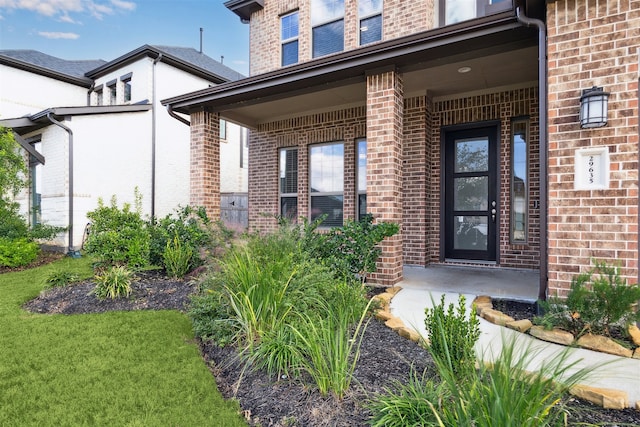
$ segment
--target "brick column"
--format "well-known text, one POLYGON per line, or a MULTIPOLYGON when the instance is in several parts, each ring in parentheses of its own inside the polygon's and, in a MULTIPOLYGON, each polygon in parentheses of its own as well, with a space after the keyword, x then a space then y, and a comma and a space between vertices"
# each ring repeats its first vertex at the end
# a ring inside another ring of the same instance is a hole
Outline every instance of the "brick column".
MULTIPOLYGON (((373 214, 376 222, 386 221, 398 223, 402 229, 402 144, 403 122, 403 88, 401 76, 394 68, 370 73, 367 77, 367 199, 368 211, 373 214)), ((402 253, 402 231, 394 236, 385 240, 382 244, 382 254, 378 262, 378 269, 371 277, 372 282, 387 285, 395 284, 402 279, 403 258, 402 253)))
POLYGON ((205 206, 208 216, 213 220, 220 220, 220 150, 219 127, 219 114, 205 111, 199 111, 191 114, 190 159, 190 205, 195 206, 205 206))

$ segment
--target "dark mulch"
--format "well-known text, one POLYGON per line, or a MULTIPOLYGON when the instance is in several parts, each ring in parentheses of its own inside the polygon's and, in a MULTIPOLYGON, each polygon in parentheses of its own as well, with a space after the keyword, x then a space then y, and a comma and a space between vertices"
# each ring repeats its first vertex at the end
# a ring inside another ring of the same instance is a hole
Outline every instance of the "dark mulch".
MULTIPOLYGON (((361 348, 361 352, 351 389, 342 400, 321 396, 310 386, 286 379, 270 378, 262 372, 245 369, 231 347, 220 348, 208 342, 200 342, 203 357, 215 378, 219 389, 225 398, 234 398, 238 400, 245 416, 253 426, 365 426, 369 414, 364 404, 370 398, 399 382, 406 382, 413 369, 421 374, 424 370, 433 373, 432 361, 427 351, 416 344, 403 338, 376 320, 371 320, 365 333, 361 348)), ((45 291, 37 298, 27 303, 24 308, 39 313, 63 313, 68 314, 98 312, 114 310, 165 309, 185 310, 188 304, 189 296, 196 288, 193 282, 168 279, 159 272, 150 272, 139 275, 140 279, 133 285, 134 292, 130 298, 100 301, 92 293, 93 284, 89 282, 45 291)), ((589 423, 606 426, 640 425, 640 411, 629 409, 620 411, 608 410, 571 398, 569 424, 589 423)), ((531 317, 534 308, 530 305, 504 301, 499 309, 517 318, 531 317)))

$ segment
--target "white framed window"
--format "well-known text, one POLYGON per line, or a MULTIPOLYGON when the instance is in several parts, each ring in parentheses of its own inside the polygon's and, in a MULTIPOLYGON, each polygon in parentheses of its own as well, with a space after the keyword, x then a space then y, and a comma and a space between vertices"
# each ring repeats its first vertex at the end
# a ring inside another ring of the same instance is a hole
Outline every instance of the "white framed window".
POLYGON ((529 127, 529 121, 526 119, 519 119, 513 121, 511 125, 512 129, 511 144, 511 212, 510 231, 511 243, 525 243, 527 240, 528 218, 528 184, 529 180, 528 175, 529 127))
POLYGON ((358 0, 359 33, 359 37, 360 45, 364 45, 370 43, 382 40, 382 20, 383 0, 358 0))
POLYGON ((109 104, 107 105, 117 105, 117 80, 113 80, 109 82, 106 85, 108 92, 109 100, 109 104))
POLYGON ((324 214, 328 215, 321 226, 326 227, 341 227, 343 223, 344 191, 344 142, 335 142, 331 143, 314 145, 310 147, 309 160, 310 208, 312 222, 324 214))
POLYGON ((312 56, 314 58, 342 51, 344 50, 344 15, 345 11, 344 4, 344 0, 312 0, 311 5, 312 45, 312 56))
POLYGON ((298 210, 297 206, 298 198, 297 190, 298 186, 298 148, 284 148, 279 150, 279 194, 280 216, 289 220, 296 221, 298 216, 298 210))
POLYGON ((280 20, 281 24, 281 65, 284 66, 295 64, 299 61, 299 44, 298 40, 299 32, 299 13, 298 11, 282 16, 280 20))
POLYGON ((223 119, 220 119, 219 122, 219 138, 222 140, 226 140, 227 138, 227 121, 223 119))
POLYGON ((96 97, 96 105, 103 105, 104 101, 103 88, 104 87, 100 86, 99 87, 95 89, 96 97))
POLYGON ((130 74, 125 74, 124 76, 120 77, 120 81, 122 82, 123 88, 123 94, 124 102, 131 102, 131 77, 133 77, 133 73, 128 73, 130 74))
POLYGON ((358 220, 360 220, 367 215, 367 143, 365 138, 356 140, 356 147, 357 187, 357 204, 356 202, 357 213, 356 213, 358 220))

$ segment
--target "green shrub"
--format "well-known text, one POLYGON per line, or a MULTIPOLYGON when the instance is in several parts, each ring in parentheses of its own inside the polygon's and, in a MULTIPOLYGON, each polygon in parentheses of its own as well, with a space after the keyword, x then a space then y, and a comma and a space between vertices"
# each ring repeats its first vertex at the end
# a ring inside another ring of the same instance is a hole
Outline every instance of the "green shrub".
POLYGON ((413 370, 408 381, 404 382, 397 381, 391 389, 386 389, 384 393, 371 400, 367 405, 371 413, 371 417, 368 422, 372 427, 396 427, 437 425, 437 420, 434 403, 436 404, 444 397, 445 389, 432 379, 427 378, 424 373, 419 377, 413 370))
POLYGON ((150 232, 141 217, 141 196, 136 188, 136 208, 133 212, 130 205, 125 203, 122 208, 118 208, 115 196, 112 197, 110 205, 106 207, 101 198, 98 202, 98 208, 86 214, 91 222, 90 232, 85 244, 85 250, 90 254, 96 256, 101 263, 108 265, 126 265, 130 267, 144 267, 149 265, 150 243, 150 232))
POLYGON ((293 327, 294 331, 298 337, 302 359, 302 369, 312 378, 322 396, 332 391, 340 400, 348 390, 350 386, 359 356, 361 342, 368 323, 367 308, 363 311, 357 324, 353 327, 353 323, 349 322, 348 315, 337 310, 332 307, 326 306, 324 312, 316 312, 315 315, 301 314, 302 321, 298 327, 293 327))
POLYGON ((425 324, 429 337, 428 349, 434 357, 449 358, 454 371, 459 374, 464 375, 473 370, 475 365, 476 359, 474 347, 480 336, 479 320, 474 309, 467 313, 466 302, 464 295, 459 295, 457 309, 451 302, 445 312, 445 295, 443 294, 439 304, 425 310, 425 324))
POLYGON ((18 267, 27 265, 36 259, 40 250, 37 243, 30 241, 25 238, 10 239, 4 237, 0 237, 0 266, 13 267, 18 267))
POLYGON ((55 269, 48 274, 44 281, 44 285, 45 289, 57 287, 63 287, 69 284, 80 280, 80 276, 77 274, 71 271, 60 269, 55 269))
POLYGON ((195 336, 205 339, 210 339, 220 346, 224 346, 231 342, 235 334, 232 323, 230 308, 224 295, 220 292, 215 290, 208 289, 196 295, 191 296, 188 314, 192 321, 195 336))
POLYGON ((201 265, 203 260, 199 256, 200 249, 205 247, 214 241, 213 237, 214 231, 208 228, 212 225, 203 207, 196 207, 187 206, 176 209, 175 214, 170 214, 158 220, 154 223, 149 223, 148 227, 150 231, 150 262, 155 265, 164 265, 164 255, 168 242, 171 242, 177 235, 182 245, 191 249, 193 254, 192 265, 194 267, 201 265))
POLYGON ((135 273, 124 266, 110 266, 101 273, 95 276, 96 285, 94 292, 99 299, 127 297, 132 293, 131 285, 135 273))
POLYGON ((182 243, 177 233, 172 240, 168 241, 163 256, 164 264, 166 272, 171 276, 177 278, 183 277, 187 273, 189 272, 192 265, 192 261, 194 257, 193 250, 191 247, 182 243))
POLYGON ((373 216, 367 215, 359 221, 346 220, 343 226, 332 228, 328 233, 322 234, 316 233, 315 229, 320 225, 324 217, 313 223, 303 223, 304 228, 302 232, 304 248, 312 258, 319 258, 324 260, 339 274, 350 280, 364 281, 367 273, 375 272, 376 262, 381 252, 379 245, 386 237, 391 237, 399 231, 399 225, 394 223, 384 222, 373 225, 373 216))
POLYGON ((640 288, 639 284, 629 285, 620 276, 618 267, 609 266, 604 262, 595 261, 595 267, 588 272, 580 274, 572 278, 571 287, 566 299, 552 298, 545 302, 540 302, 545 314, 534 319, 535 323, 543 325, 548 328, 558 327, 568 330, 578 337, 586 332, 609 335, 613 326, 620 326, 624 331, 631 322, 640 321, 640 311, 634 311, 632 305, 640 300, 640 288))

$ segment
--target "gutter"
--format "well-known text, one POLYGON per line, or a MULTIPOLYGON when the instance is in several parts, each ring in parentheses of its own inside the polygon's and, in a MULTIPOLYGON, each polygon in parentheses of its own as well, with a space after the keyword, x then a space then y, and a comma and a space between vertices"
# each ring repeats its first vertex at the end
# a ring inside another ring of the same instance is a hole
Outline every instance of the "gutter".
POLYGON ((188 126, 190 126, 190 121, 180 116, 174 112, 171 104, 167 104, 167 111, 170 116, 183 123, 187 125, 188 126))
POLYGON ((152 142, 151 165, 151 219, 152 223, 155 223, 155 207, 156 185, 156 129, 157 125, 156 118, 156 108, 157 100, 156 91, 157 87, 156 82, 156 64, 161 61, 163 57, 163 53, 159 53, 157 57, 153 60, 152 67, 152 94, 153 98, 152 107, 152 142))
POLYGON ((75 257, 79 255, 73 246, 73 197, 74 191, 73 160, 73 133, 71 129, 52 117, 52 113, 48 112, 46 117, 55 125, 61 128, 67 132, 69 136, 69 150, 68 154, 69 160, 69 186, 68 215, 69 219, 68 232, 68 250, 67 255, 75 257))
POLYGON ((548 108, 547 85, 548 87, 547 66, 546 26, 543 21, 525 16, 519 5, 516 9, 516 15, 519 23, 529 27, 533 26, 538 28, 539 41, 538 42, 539 55, 538 62, 539 68, 538 72, 539 76, 539 142, 540 164, 540 198, 539 202, 540 222, 540 281, 539 286, 538 299, 542 301, 547 299, 548 287, 548 237, 547 233, 548 199, 548 118, 547 112, 548 108))

